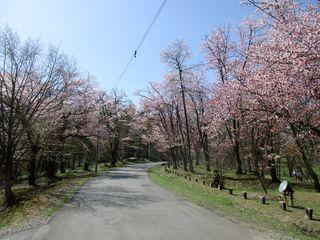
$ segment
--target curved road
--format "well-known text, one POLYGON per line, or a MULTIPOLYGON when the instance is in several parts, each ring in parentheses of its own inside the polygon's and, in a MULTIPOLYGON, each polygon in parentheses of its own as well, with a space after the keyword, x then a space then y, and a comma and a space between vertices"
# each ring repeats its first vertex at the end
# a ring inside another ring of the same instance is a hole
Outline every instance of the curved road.
POLYGON ((99 240, 103 239, 118 240, 190 240, 212 239, 217 240, 266 239, 257 234, 207 210, 179 198, 174 194, 152 183, 148 178, 146 170, 154 164, 138 164, 107 173, 103 176, 95 179, 83 186, 70 203, 66 204, 48 223, 36 229, 29 230, 12 235, 6 239, 25 240, 36 240, 40 239, 51 240, 99 240))

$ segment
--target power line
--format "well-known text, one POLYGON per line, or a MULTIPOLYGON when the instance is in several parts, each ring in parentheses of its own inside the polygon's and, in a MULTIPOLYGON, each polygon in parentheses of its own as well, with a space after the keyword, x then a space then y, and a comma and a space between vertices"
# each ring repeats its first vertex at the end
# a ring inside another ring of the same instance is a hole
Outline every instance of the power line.
POLYGON ((161 5, 153 19, 144 35, 137 48, 136 47, 136 52, 137 52, 143 43, 146 37, 150 31, 159 15, 165 5, 167 1, 168 0, 164 0, 161 5))
POLYGON ((115 85, 116 88, 118 84, 120 80, 121 80, 123 76, 126 72, 129 66, 133 60, 135 56, 136 55, 132 55, 129 60, 127 64, 123 70, 117 81, 115 85))
POLYGON ((162 10, 165 5, 167 1, 168 0, 164 0, 158 10, 156 14, 152 20, 149 26, 143 36, 137 47, 134 52, 134 53, 130 58, 127 64, 120 75, 115 85, 116 88, 119 82, 122 78, 126 72, 128 68, 134 59, 135 58, 136 58, 138 51, 142 45, 146 38, 153 26, 162 10))

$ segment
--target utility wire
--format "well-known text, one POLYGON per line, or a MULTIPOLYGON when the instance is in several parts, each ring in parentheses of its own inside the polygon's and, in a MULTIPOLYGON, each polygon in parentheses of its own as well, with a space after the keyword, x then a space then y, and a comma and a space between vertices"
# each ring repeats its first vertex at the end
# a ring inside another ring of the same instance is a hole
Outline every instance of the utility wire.
POLYGON ((160 13, 165 5, 167 1, 168 0, 164 0, 161 5, 153 19, 144 35, 139 44, 137 48, 136 49, 136 53, 139 50, 145 39, 149 33, 154 24, 160 13))
POLYGON ((127 64, 123 70, 117 81, 115 85, 116 88, 118 84, 126 72, 129 66, 135 57, 135 55, 132 55, 129 60, 127 64))
POLYGON ((164 0, 161 5, 156 14, 152 20, 149 26, 143 36, 137 47, 134 52, 134 53, 130 58, 127 64, 120 75, 115 85, 116 88, 118 84, 126 72, 128 68, 134 59, 135 58, 137 57, 138 50, 139 50, 146 38, 152 28, 158 17, 165 5, 167 1, 168 0, 164 0))

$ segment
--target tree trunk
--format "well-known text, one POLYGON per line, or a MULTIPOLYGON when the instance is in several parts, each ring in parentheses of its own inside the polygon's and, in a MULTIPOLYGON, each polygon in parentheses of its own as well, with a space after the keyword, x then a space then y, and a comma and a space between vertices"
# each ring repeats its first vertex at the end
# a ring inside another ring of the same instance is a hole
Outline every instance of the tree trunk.
POLYGON ((204 136, 203 148, 205 161, 206 163, 206 169, 209 173, 211 170, 211 163, 210 159, 209 150, 208 137, 206 133, 204 136))
POLYGON ((183 83, 182 75, 182 71, 183 70, 179 69, 179 74, 181 90, 183 105, 184 115, 185 119, 186 131, 186 139, 187 141, 186 152, 188 163, 189 170, 190 172, 194 172, 193 165, 193 163, 191 155, 191 143, 189 129, 189 125, 187 112, 186 105, 185 95, 185 91, 183 83))
POLYGON ((15 196, 12 190, 13 183, 12 170, 13 169, 12 162, 12 157, 8 157, 6 160, 5 165, 5 176, 4 180, 5 196, 5 205, 9 207, 12 207, 15 203, 15 196))
POLYGON ((237 170, 236 169, 236 174, 241 175, 242 173, 242 163, 240 157, 240 145, 238 140, 236 140, 234 147, 235 158, 236 162, 237 170))
POLYGON ((116 150, 112 150, 111 157, 111 166, 114 167, 116 166, 117 160, 117 151, 116 150))
POLYGON ((83 167, 84 171, 90 171, 90 164, 86 161, 85 160, 83 167))
POLYGON ((287 156, 286 158, 287 162, 287 165, 289 173, 289 177, 292 177, 293 167, 293 161, 291 156, 287 156))
POLYGON ((36 171, 37 165, 37 157, 39 150, 39 148, 35 145, 34 144, 31 148, 31 154, 29 163, 28 168, 28 172, 29 174, 28 179, 28 183, 32 186, 36 186, 36 180, 37 176, 36 171))
POLYGON ((180 147, 180 153, 182 158, 184 171, 188 171, 187 164, 186 153, 185 149, 186 150, 184 146, 182 150, 182 147, 180 147))
POLYGON ((65 161, 63 160, 61 160, 60 163, 59 167, 60 169, 60 173, 64 174, 66 171, 65 161))
POLYGON ((99 155, 100 148, 99 147, 99 143, 97 143, 96 147, 95 162, 95 173, 97 174, 98 173, 98 169, 99 155))
POLYGON ((170 154, 171 156, 173 169, 177 169, 177 163, 175 153, 174 148, 170 148, 170 154))
POLYGON ((75 170, 76 166, 76 157, 75 153, 72 157, 72 165, 71 166, 72 170, 75 170))
POLYGON ((54 160, 50 159, 49 159, 47 163, 46 172, 46 174, 47 178, 51 179, 54 178, 57 171, 57 169, 56 162, 54 160))
POLYGON ((180 115, 178 106, 176 106, 176 112, 177 122, 179 129, 183 144, 183 148, 180 146, 179 148, 181 155, 183 163, 184 171, 187 171, 187 166, 186 151, 184 134, 182 128, 182 123, 180 115))
POLYGON ((318 176, 314 171, 310 161, 308 158, 307 154, 302 143, 298 140, 296 138, 296 142, 299 148, 301 154, 308 173, 313 180, 314 184, 314 188, 316 192, 320 192, 320 185, 318 176))
POLYGON ((256 144, 253 144, 255 145, 251 147, 253 148, 252 151, 253 158, 254 164, 254 174, 256 175, 260 175, 259 172, 259 163, 261 160, 261 154, 259 150, 259 148, 258 150, 256 144))
POLYGON ((255 130, 253 126, 251 129, 251 152, 253 160, 253 170, 254 174, 258 176, 260 175, 259 170, 259 162, 260 162, 262 158, 261 156, 261 152, 257 145, 257 141, 255 135, 255 130))
MULTIPOLYGON (((83 152, 81 152, 78 157, 78 167, 80 168, 83 162, 83 152)), ((82 151, 82 150, 81 149, 81 151, 82 151)))
POLYGON ((237 167, 236 174, 241 175, 242 173, 242 162, 240 156, 240 146, 239 135, 237 131, 238 127, 239 124, 237 120, 233 119, 232 121, 233 125, 233 130, 234 146, 233 146, 235 157, 236 165, 237 167))
POLYGON ((118 160, 119 152, 118 154, 119 148, 119 139, 116 137, 114 140, 113 147, 112 145, 111 159, 111 163, 112 167, 115 167, 118 160))
MULTIPOLYGON (((28 170, 29 174, 28 177, 28 181, 29 185, 34 186, 36 186, 36 161, 34 159, 30 159, 29 165, 28 166, 28 170)), ((33 156, 32 158, 34 158, 33 156)))
POLYGON ((295 141, 298 147, 302 157, 304 163, 306 168, 309 175, 313 180, 314 184, 314 188, 316 192, 320 192, 320 185, 318 175, 314 172, 310 159, 309 159, 304 146, 298 137, 298 132, 296 128, 293 124, 291 124, 291 128, 295 138, 295 141))
POLYGON ((195 157, 196 161, 195 162, 195 166, 198 166, 200 163, 200 150, 198 149, 196 149, 195 153, 195 157))
POLYGON ((274 160, 273 160, 271 161, 270 161, 269 165, 270 173, 272 181, 272 182, 277 183, 281 182, 280 181, 278 177, 277 178, 277 173, 274 160))

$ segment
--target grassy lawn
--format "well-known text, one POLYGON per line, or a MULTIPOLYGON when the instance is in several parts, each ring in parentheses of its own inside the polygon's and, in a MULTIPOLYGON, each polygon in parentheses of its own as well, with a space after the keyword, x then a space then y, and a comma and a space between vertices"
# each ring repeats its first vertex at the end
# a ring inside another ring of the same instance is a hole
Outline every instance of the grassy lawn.
POLYGON ((234 189, 233 195, 229 195, 227 190, 220 191, 215 188, 210 188, 208 185, 210 178, 198 170, 196 174, 187 173, 181 170, 174 171, 174 173, 167 173, 163 167, 158 166, 149 170, 149 175, 152 181, 197 204, 202 205, 222 215, 260 230, 276 231, 283 235, 301 239, 320 239, 320 194, 312 192, 311 190, 296 186, 294 187, 295 191, 295 207, 287 207, 287 211, 280 210, 277 189, 278 185, 268 185, 267 204, 261 204, 258 199, 259 195, 263 194, 259 181, 252 179, 246 175, 240 177, 243 179, 234 180, 230 173, 226 173, 229 177, 225 182, 225 187, 234 189), (310 207, 314 209, 314 220, 309 220, 304 217, 304 207, 310 207), (248 193, 248 200, 242 198, 242 190, 248 193), (203 185, 203 181, 206 181, 206 185, 203 185), (190 175, 191 181, 188 180, 190 175), (175 173, 179 172, 179 176, 175 173), (198 179, 197 183, 195 179, 198 179))
MULTIPOLYGON (((79 188, 94 177, 102 174, 110 169, 112 169, 104 164, 98 164, 98 174, 93 174, 90 172, 86 172, 79 168, 64 174, 57 173, 55 181, 49 181, 43 177, 36 180, 38 185, 36 188, 28 185, 26 181, 15 185, 13 189, 19 202, 14 208, 4 208, 0 209, 0 235, 5 233, 10 230, 22 229, 46 221, 76 194, 79 188)), ((0 193, 0 205, 3 206, 3 189, 0 193)), ((118 167, 124 166, 121 162, 118 167)))

